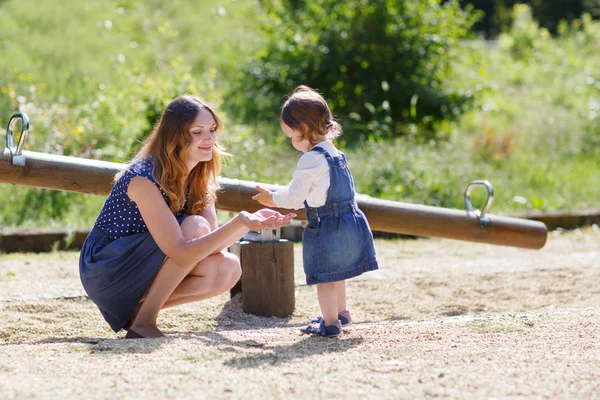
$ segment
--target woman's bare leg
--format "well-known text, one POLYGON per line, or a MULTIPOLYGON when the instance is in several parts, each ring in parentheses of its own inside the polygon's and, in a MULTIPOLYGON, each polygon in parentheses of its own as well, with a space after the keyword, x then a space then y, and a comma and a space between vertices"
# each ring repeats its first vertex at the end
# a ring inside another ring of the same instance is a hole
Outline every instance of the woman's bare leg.
MULTIPOLYGON (((228 290, 237 283, 241 275, 241 269, 239 259, 233 254, 222 251, 217 251, 212 255, 199 262, 189 274, 183 280, 165 303, 163 308, 171 307, 177 305, 202 300, 216 296, 228 290)), ((209 226, 204 218, 196 216, 192 216, 185 219, 182 224, 182 231, 185 237, 190 238, 201 237, 204 233, 205 229, 209 226)), ((221 249, 226 249, 248 232, 248 228, 244 227, 226 239, 221 249)))
MULTIPOLYGON (((196 265, 191 265, 182 267, 174 263, 171 259, 167 258, 164 262, 142 300, 132 316, 133 322, 130 329, 145 337, 161 337, 165 335, 160 331, 156 325, 158 315, 164 304, 178 286, 190 272, 194 269, 196 265)), ((181 225, 184 236, 188 238, 195 237, 199 237, 210 233, 210 227, 207 221, 203 217, 194 216, 186 218, 181 225)))
POLYGON ((156 322, 159 312, 162 308, 164 303, 193 267, 183 268, 177 265, 171 259, 166 259, 152 283, 145 296, 134 319, 130 329, 142 336, 147 337, 162 337, 165 335, 156 327, 156 322))
MULTIPOLYGON (((238 282, 241 275, 241 270, 239 260, 236 256, 230 253, 219 253, 210 256, 198 263, 194 269, 186 276, 172 293, 163 305, 161 309, 198 301, 204 300, 221 294, 232 288, 238 282)), ((144 302, 145 298, 136 307, 131 318, 135 320, 144 302)))
MULTIPOLYGON (((130 328, 140 335, 147 337, 161 337, 165 335, 156 327, 156 320, 161 309, 177 305, 209 298, 224 292, 235 285, 239 279, 241 272, 239 261, 234 255, 220 252, 212 255, 192 266, 182 268, 169 259, 166 259, 147 292, 134 311, 132 317, 133 323, 130 328)), ((202 237, 210 232, 210 226, 204 218, 197 216, 192 216, 185 219, 181 224, 182 232, 186 238, 202 237)), ((239 230, 241 235, 245 234, 244 230, 239 230)), ((235 238, 231 237, 228 242, 235 238)))
POLYGON ((231 253, 223 252, 209 257, 198 264, 190 274, 185 278, 168 299, 162 307, 165 308, 206 299, 219 295, 229 290, 238 282, 241 275, 241 269, 239 259, 231 253))

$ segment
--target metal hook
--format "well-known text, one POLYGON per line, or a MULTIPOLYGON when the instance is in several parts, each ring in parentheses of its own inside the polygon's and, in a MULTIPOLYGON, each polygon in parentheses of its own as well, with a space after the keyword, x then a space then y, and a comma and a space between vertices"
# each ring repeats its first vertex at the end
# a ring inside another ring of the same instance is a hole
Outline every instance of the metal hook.
POLYGON ((485 215, 491 206, 493 202, 494 195, 492 186, 490 182, 486 180, 475 180, 470 183, 467 187, 465 191, 464 198, 465 202, 468 212, 473 212, 477 215, 480 225, 486 227, 490 226, 491 222, 489 218, 485 216, 485 215), (487 189, 488 193, 488 197, 482 211, 477 210, 473 210, 473 208, 470 200, 470 196, 471 190, 475 187, 483 187, 487 189))
POLYGON ((21 154, 29 132, 30 124, 29 119, 26 113, 14 113, 11 117, 8 123, 6 134, 6 147, 12 152, 12 164, 14 165, 25 166, 25 156, 21 154), (21 134, 16 149, 13 148, 14 144, 13 129, 18 119, 21 119, 22 123, 21 130, 21 134))

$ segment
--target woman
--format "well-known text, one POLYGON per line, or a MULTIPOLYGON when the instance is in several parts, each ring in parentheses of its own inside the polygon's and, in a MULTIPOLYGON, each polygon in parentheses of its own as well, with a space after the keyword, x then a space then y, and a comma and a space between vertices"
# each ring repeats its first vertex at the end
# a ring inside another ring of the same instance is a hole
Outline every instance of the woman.
POLYGON ((241 212, 224 225, 217 227, 215 207, 222 153, 217 138, 222 129, 222 123, 214 111, 202 100, 193 96, 181 96, 172 101, 163 112, 155 128, 136 155, 127 170, 117 175, 115 183, 82 249, 80 259, 80 277, 88 296, 99 308, 104 317, 114 331, 128 330, 126 338, 160 337, 165 336, 157 326, 157 319, 160 309, 213 297, 230 289, 239 279, 241 272, 239 260, 225 250, 249 231, 278 227, 289 223, 295 214, 283 215, 267 208, 254 213, 241 212))

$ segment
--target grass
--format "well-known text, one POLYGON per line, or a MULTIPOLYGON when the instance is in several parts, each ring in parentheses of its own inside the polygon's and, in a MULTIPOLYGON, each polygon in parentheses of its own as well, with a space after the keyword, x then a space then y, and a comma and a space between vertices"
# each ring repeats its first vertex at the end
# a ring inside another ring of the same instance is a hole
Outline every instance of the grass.
MULTIPOLYGON (((12 112, 19 110, 29 113, 33 126, 27 149, 43 152, 125 162, 150 129, 167 101, 183 91, 199 94, 218 106, 227 128, 222 138, 231 155, 222 174, 226 177, 287 185, 300 156, 278 131, 278 121, 263 121, 255 126, 243 125, 235 115, 228 113, 227 100, 221 97, 247 57, 261 48, 256 2, 208 1, 201 4, 180 0, 166 4, 157 2, 98 0, 70 5, 66 11, 52 0, 27 8, 27 1, 8 0, 0 3, 0 47, 4 55, 0 63, 0 124, 4 125, 12 112), (198 15, 206 16, 210 24, 198 23, 198 15)), ((424 134, 416 127, 408 137, 384 141, 366 141, 345 149, 358 192, 378 198, 464 210, 463 193, 469 181, 487 178, 494 186, 495 198, 491 214, 517 214, 531 210, 577 210, 597 207, 600 151, 600 24, 585 17, 561 28, 558 37, 550 37, 545 30, 539 29, 526 8, 519 8, 513 28, 492 43, 481 40, 470 41, 452 50, 454 75, 449 75, 447 85, 471 96, 474 105, 453 122, 439 123, 435 141, 423 141, 424 134)), ((0 184, 4 208, 0 213, 0 228, 21 227, 55 227, 84 228, 92 226, 105 197, 0 184)), ((486 194, 476 189, 472 194, 473 205, 481 209, 486 194)))
POLYGON ((8 373, 13 371, 14 369, 14 368, 3 365, 0 364, 0 372, 3 372, 8 373))
POLYGON ((502 325, 502 324, 487 322, 482 322, 471 325, 471 327, 475 332, 483 334, 506 334, 515 333, 515 332, 519 333, 523 332, 523 329, 518 327, 502 325))
POLYGON ((88 353, 90 352, 90 348, 91 346, 84 344, 69 344, 68 348, 68 352, 75 353, 88 353))

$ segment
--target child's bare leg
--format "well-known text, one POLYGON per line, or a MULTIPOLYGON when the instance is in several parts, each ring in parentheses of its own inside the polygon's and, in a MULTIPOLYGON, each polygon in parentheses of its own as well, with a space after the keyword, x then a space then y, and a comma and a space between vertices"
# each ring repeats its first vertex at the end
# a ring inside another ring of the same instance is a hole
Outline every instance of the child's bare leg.
POLYGON ((347 309, 346 296, 346 289, 345 280, 340 281, 334 282, 335 284, 337 296, 337 301, 338 313, 341 313, 347 309))
POLYGON ((328 325, 334 324, 338 319, 338 311, 337 296, 336 283, 334 282, 329 283, 317 284, 317 291, 319 303, 321 311, 325 324, 328 325))

